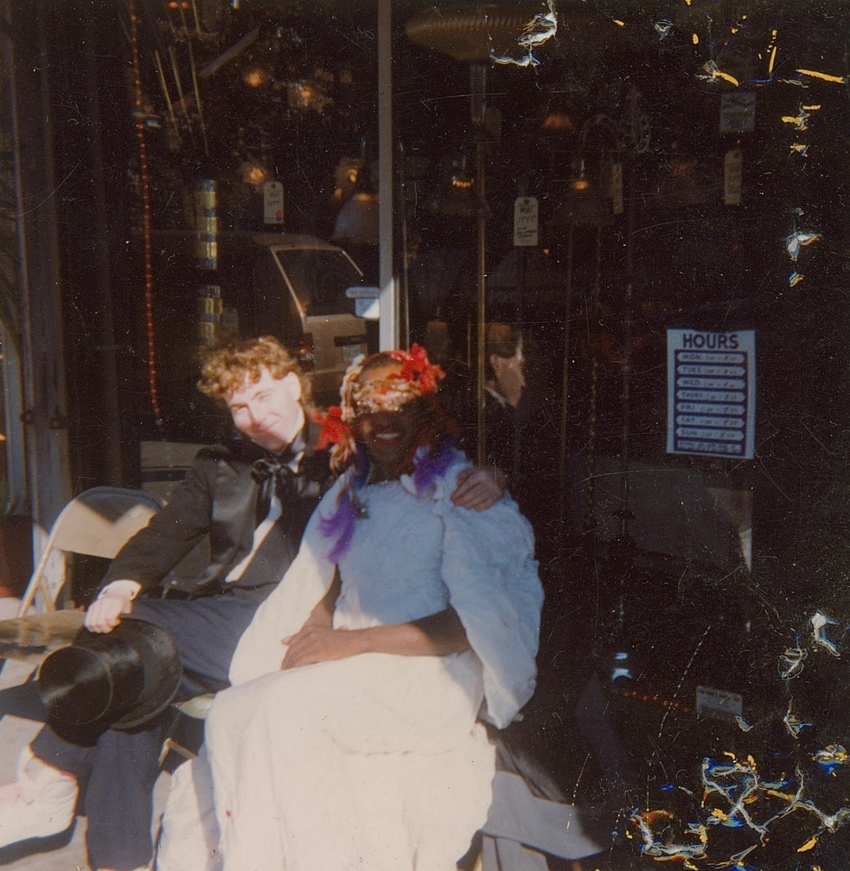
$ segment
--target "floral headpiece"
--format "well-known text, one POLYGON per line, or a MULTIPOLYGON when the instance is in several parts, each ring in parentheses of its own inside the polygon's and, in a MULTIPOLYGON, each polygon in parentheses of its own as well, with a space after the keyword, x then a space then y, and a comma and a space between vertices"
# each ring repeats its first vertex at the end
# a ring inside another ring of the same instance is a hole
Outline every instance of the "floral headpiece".
POLYGON ((315 419, 323 426, 317 448, 323 448, 332 445, 332 464, 337 471, 344 467, 354 452, 354 439, 351 429, 351 424, 359 413, 395 412, 412 400, 436 392, 438 382, 445 377, 444 370, 429 361, 426 349, 415 343, 409 351, 398 350, 359 357, 352 362, 344 376, 340 391, 341 405, 329 408, 326 416, 316 415, 315 419), (366 367, 378 357, 386 357, 402 364, 401 371, 392 373, 385 378, 360 384, 358 380, 366 367))
POLYGON ((374 355, 351 366, 344 378, 341 391, 343 421, 351 422, 359 413, 396 412, 405 404, 424 395, 436 392, 438 381, 445 377, 443 370, 430 362, 426 350, 418 344, 414 344, 409 351, 392 351, 385 355, 402 364, 401 372, 391 373, 384 379, 369 381, 363 384, 357 383, 360 375, 370 362, 380 355, 374 355))

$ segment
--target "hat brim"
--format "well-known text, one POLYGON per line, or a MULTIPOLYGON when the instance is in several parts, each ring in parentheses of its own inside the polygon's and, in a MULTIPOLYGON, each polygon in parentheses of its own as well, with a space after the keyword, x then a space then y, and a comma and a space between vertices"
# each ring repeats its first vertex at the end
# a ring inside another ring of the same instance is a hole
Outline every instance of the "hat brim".
POLYGON ((115 629, 105 634, 81 630, 71 646, 56 651, 44 661, 38 679, 40 692, 47 705, 49 718, 60 726, 84 726, 89 729, 113 728, 127 730, 140 726, 163 711, 174 698, 181 679, 181 668, 176 645, 168 632, 154 623, 126 616, 115 629))
POLYGON ((164 629, 152 623, 140 619, 125 617, 117 628, 123 627, 128 638, 133 637, 142 651, 143 685, 137 702, 113 724, 112 728, 131 729, 141 725, 166 709, 173 699, 179 686, 182 674, 178 651, 171 635, 164 629))

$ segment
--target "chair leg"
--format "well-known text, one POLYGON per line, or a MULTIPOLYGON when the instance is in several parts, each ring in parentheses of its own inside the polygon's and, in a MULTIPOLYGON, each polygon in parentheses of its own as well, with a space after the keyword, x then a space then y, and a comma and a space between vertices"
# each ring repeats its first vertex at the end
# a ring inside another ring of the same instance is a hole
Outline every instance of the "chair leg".
POLYGON ((159 764, 161 768, 169 754, 173 752, 187 761, 196 757, 198 755, 179 743, 170 736, 165 738, 159 758, 159 764))
POLYGON ((202 717, 194 717, 181 711, 179 705, 183 703, 172 704, 173 718, 166 731, 159 759, 159 765, 166 770, 172 771, 178 764, 195 758, 203 741, 203 730, 204 722, 202 717), (174 759, 168 760, 172 753, 180 760, 176 764, 174 759))

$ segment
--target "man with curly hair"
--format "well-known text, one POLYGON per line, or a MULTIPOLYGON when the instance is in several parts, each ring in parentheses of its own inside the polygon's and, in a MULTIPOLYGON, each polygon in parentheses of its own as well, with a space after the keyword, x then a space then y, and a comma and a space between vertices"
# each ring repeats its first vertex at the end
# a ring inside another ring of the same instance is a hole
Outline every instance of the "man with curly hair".
MULTIPOLYGON (((223 689, 229 685, 228 669, 239 639, 261 602, 272 592, 296 554, 306 522, 333 479, 326 452, 316 448, 318 430, 313 420, 309 382, 301 376, 297 363, 274 337, 231 341, 205 353, 198 389, 228 408, 235 431, 224 443, 201 449, 169 503, 119 553, 108 568, 96 599, 85 614, 85 627, 93 633, 110 633, 127 614, 167 630, 176 645, 183 673, 176 700, 223 689), (158 589, 171 570, 207 536, 211 557, 185 598, 144 598, 141 594, 158 589)), ((63 832, 73 823, 79 785, 83 783, 89 860, 93 869, 123 871, 149 867, 153 852, 151 833, 154 785, 159 773, 159 755, 168 718, 162 714, 132 731, 101 727, 99 733, 44 727, 22 755, 16 782, 0 789, 0 846, 63 832)), ((464 507, 483 510, 501 496, 502 488, 482 469, 463 480, 454 497, 464 507)))

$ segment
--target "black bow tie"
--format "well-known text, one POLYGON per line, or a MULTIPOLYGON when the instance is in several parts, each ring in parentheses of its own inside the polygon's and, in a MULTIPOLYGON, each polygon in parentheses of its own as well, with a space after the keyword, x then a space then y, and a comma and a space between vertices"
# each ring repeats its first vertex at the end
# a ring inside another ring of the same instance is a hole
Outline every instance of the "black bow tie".
POLYGON ((257 501, 256 519, 258 524, 268 515, 273 493, 277 495, 282 504, 285 504, 294 487, 295 474, 289 464, 293 458, 290 454, 279 457, 271 456, 258 459, 252 465, 251 476, 260 486, 257 501))

